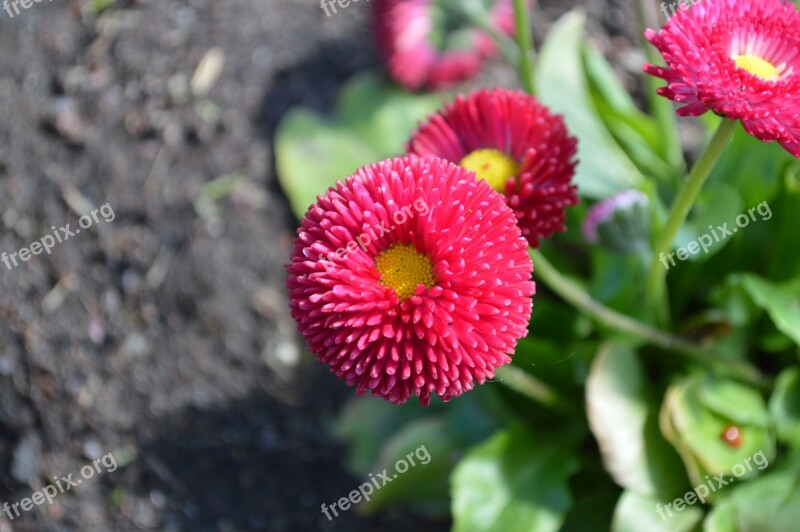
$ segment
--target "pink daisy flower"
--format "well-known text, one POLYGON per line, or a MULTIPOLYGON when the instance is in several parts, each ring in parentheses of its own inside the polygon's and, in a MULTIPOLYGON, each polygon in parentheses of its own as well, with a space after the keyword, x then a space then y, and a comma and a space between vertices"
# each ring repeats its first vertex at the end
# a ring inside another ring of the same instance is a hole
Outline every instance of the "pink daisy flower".
POLYGON ((425 406, 433 393, 448 401, 492 377, 496 368, 510 362, 518 339, 526 336, 535 286, 531 279, 533 266, 514 216, 500 196, 466 170, 446 161, 403 157, 365 167, 318 198, 303 218, 287 270, 291 312, 313 353, 360 394, 368 391, 399 405, 415 394, 425 406))
MULTIPOLYGON (((497 50, 491 38, 471 23, 458 8, 459 4, 443 0, 374 0, 374 28, 379 50, 386 62, 390 76, 399 84, 408 89, 439 88, 475 77, 480 71, 483 60, 496 54, 497 50)), ((515 24, 511 0, 488 0, 491 18, 498 30, 509 35, 514 34, 515 24)))
POLYGON ((779 0, 705 0, 694 4, 687 10, 679 10, 659 32, 647 29, 645 36, 663 55, 668 67, 645 64, 644 71, 667 81, 668 85, 658 90, 659 94, 685 105, 677 111, 681 116, 698 116, 709 110, 727 118, 739 120, 749 134, 763 141, 777 141, 794 156, 800 157, 800 39, 800 14, 792 3, 779 0))
POLYGON ((538 247, 540 238, 549 238, 555 232, 565 230, 565 208, 577 203, 576 187, 571 184, 576 164, 577 139, 570 136, 562 117, 553 114, 533 96, 520 92, 498 88, 478 90, 466 96, 460 96, 443 110, 429 118, 412 137, 408 145, 408 152, 424 157, 442 157, 475 172, 495 190, 504 194, 507 203, 515 213, 523 235, 533 247, 538 247))

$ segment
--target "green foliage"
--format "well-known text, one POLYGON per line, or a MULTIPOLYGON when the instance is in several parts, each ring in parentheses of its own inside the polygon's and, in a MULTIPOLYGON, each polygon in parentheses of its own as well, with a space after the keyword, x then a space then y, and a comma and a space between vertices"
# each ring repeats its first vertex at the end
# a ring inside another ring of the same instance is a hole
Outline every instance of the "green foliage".
POLYGON ((375 398, 360 398, 351 400, 335 424, 333 433, 350 444, 348 468, 358 478, 366 479, 370 473, 375 474, 387 469, 391 473, 398 461, 424 445, 430 457, 429 463, 416 465, 375 492, 371 501, 362 504, 363 511, 372 512, 390 504, 400 504, 412 507, 418 511, 436 515, 446 514, 449 509, 449 475, 458 458, 473 446, 491 435, 498 427, 491 390, 479 389, 447 408, 440 402, 434 402, 428 409, 412 403, 397 406, 375 398))
POLYGON ((440 94, 409 94, 378 75, 368 73, 357 76, 342 88, 336 112, 330 120, 306 109, 298 108, 289 110, 277 128, 275 141, 276 163, 279 179, 296 217, 302 217, 308 208, 326 189, 364 165, 402 154, 411 132, 418 122, 437 109, 445 98, 440 94))
MULTIPOLYGON (((716 475, 722 473, 727 477, 731 476, 735 466, 744 463, 747 458, 762 451, 770 462, 775 457, 775 442, 770 419, 764 400, 758 392, 734 381, 704 375, 686 378, 672 385, 666 395, 661 412, 661 429, 680 454, 693 485, 701 484, 706 475, 716 475), (738 431, 738 435, 731 440, 723 437, 731 427, 738 431)), ((748 478, 759 473, 753 470, 745 473, 744 477, 748 478)))
POLYGON ((537 96, 555 111, 563 114, 571 131, 581 132, 578 155, 581 161, 575 179, 582 196, 595 199, 603 198, 625 189, 639 187, 645 179, 630 159, 618 145, 598 115, 592 101, 589 84, 582 60, 585 14, 581 11, 573 11, 554 24, 539 55, 535 75, 537 96))
POLYGON ((777 328, 800 346, 800 279, 794 282, 781 284, 772 283, 754 275, 741 275, 733 278, 733 282, 742 286, 758 306, 767 312, 777 328))
POLYGON ((577 462, 568 452, 564 445, 531 432, 524 428, 514 428, 499 433, 467 454, 454 472, 452 481, 454 532, 469 532, 510 530, 543 532, 558 531, 571 504, 571 497, 567 488, 567 479, 577 468, 577 462))
MULTIPOLYGON (((575 308, 536 271, 537 290, 529 337, 519 341, 512 368, 561 401, 538 401, 497 379, 445 404, 395 406, 370 397, 351 400, 334 426, 335 434, 348 445, 348 469, 361 482, 425 445, 432 459, 393 479, 359 508, 372 512, 394 504, 452 520, 455 531, 674 531, 795 530, 793 509, 800 501, 800 367, 800 164, 778 146, 756 140, 739 126, 677 237, 675 250, 699 241, 724 224, 738 230, 668 269, 669 317, 660 327, 672 335, 658 342, 618 331, 610 324, 575 308), (707 474, 736 480, 665 520, 656 510, 707 482, 707 474), (727 363, 748 362, 767 376, 757 385, 723 377, 719 367, 701 363, 707 351, 727 363), (691 358, 681 358, 676 338, 697 348, 691 358), (768 464, 738 472, 758 455, 768 464), (737 227, 735 219, 742 214, 749 216, 747 227, 737 227)), ((644 111, 598 48, 584 38, 585 14, 577 9, 554 23, 541 48, 534 71, 537 97, 565 117, 571 132, 578 137, 580 165, 575 179, 584 202, 568 210, 567 231, 543 243, 542 254, 587 299, 642 325, 656 327, 655 312, 643 302, 644 277, 654 258, 650 250, 685 177, 685 162, 675 160, 676 147, 663 141, 665 124, 644 111), (648 196, 643 246, 588 244, 580 231, 591 202, 633 187, 648 196)), ((401 153, 416 122, 442 105, 444 94, 408 94, 375 74, 360 74, 342 88, 335 111, 327 118, 305 109, 290 109, 278 129, 275 143, 277 171, 294 213, 300 217, 320 193, 361 166, 401 153)), ((710 112, 695 123, 712 131, 720 120, 710 112)), ((225 194, 207 190, 212 200, 225 194)))
POLYGON ((796 450, 800 448, 800 371, 796 366, 783 371, 778 378, 769 403, 769 407, 773 423, 776 428, 778 440, 796 450))
POLYGON ((675 512, 671 516, 664 511, 664 518, 657 511, 657 505, 662 504, 658 499, 646 496, 627 490, 620 498, 615 509, 612 527, 612 532, 640 532, 644 530, 651 532, 691 532, 695 530, 703 518, 703 512, 701 508, 696 506, 690 506, 679 512, 675 512))
POLYGON ((595 358, 586 386, 586 401, 589 423, 598 442, 605 468, 617 484, 640 495, 649 496, 665 495, 669 497, 678 494, 685 484, 685 478, 675 474, 680 466, 679 458, 659 432, 657 422, 657 407, 650 390, 641 363, 633 350, 621 345, 610 344, 602 348, 595 358))
POLYGON ((800 477, 800 465, 796 455, 782 464, 776 465, 774 470, 754 481, 746 484, 733 492, 730 498, 723 502, 712 511, 704 523, 704 532, 740 532, 789 531, 797 529, 797 509, 800 504, 800 491, 798 484, 800 477))

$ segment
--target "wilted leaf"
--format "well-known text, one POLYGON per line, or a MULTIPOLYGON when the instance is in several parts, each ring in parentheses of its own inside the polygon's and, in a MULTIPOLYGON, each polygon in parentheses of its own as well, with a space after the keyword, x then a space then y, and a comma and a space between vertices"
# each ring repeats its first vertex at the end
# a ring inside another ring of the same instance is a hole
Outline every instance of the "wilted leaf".
POLYGON ((635 353, 629 348, 618 345, 606 345, 596 356, 586 386, 587 413, 592 431, 599 444, 604 465, 618 485, 644 495, 671 494, 679 487, 682 477, 678 458, 659 432, 656 424, 657 410, 650 400, 648 393, 648 385, 641 365, 635 353))
POLYGON ((696 506, 687 506, 680 512, 673 510, 668 514, 665 504, 656 499, 627 491, 620 497, 615 510, 612 526, 612 532, 690 532, 694 530, 703 518, 703 512, 701 508, 696 506))

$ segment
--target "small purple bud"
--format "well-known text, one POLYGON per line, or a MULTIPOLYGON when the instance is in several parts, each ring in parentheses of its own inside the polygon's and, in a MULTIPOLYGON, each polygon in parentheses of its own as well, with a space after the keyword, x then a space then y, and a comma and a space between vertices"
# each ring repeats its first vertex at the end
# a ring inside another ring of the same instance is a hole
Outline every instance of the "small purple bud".
POLYGON ((635 189, 623 191, 597 203, 590 208, 584 221, 582 229, 585 240, 593 244, 601 243, 615 250, 623 252, 631 251, 647 241, 647 234, 649 230, 649 218, 646 209, 648 202, 647 196, 635 189))

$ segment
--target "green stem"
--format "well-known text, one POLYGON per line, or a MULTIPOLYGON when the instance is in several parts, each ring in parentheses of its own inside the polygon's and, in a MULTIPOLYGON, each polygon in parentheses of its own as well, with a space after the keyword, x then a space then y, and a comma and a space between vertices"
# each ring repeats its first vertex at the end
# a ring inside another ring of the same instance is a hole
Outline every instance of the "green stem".
MULTIPOLYGON (((560 297, 604 326, 642 339, 665 350, 672 350, 701 365, 713 367, 721 372, 761 387, 766 385, 767 379, 758 369, 743 361, 731 360, 711 350, 645 324, 607 307, 595 300, 579 285, 561 274, 538 250, 529 250, 535 266, 535 275, 560 297)), ((661 239, 668 242, 668 250, 715 163, 734 131, 735 122, 727 120, 720 127, 690 174, 688 182, 677 201, 661 239), (679 217, 678 203, 685 204, 685 213, 679 217), (695 186, 697 191, 690 195, 695 186)), ((521 55, 518 65, 519 74, 526 91, 534 94, 533 68, 530 54, 532 43, 526 0, 514 0, 514 5, 517 29, 517 38, 521 55)), ((534 378, 534 382, 524 379, 526 394, 540 402, 546 403, 553 400, 547 388, 534 378)), ((651 269, 651 275, 664 274, 658 270, 651 269)), ((657 247, 657 255, 662 246, 657 247)))
POLYGON ((582 406, 575 404, 535 376, 518 367, 511 365, 506 365, 497 369, 495 375, 504 385, 553 410, 566 414, 573 415, 577 412, 582 412, 582 406))
POLYGON ((672 207, 665 226, 657 242, 648 277, 646 288, 647 301, 652 308, 660 304, 665 296, 665 281, 667 269, 664 265, 672 248, 676 236, 686 220, 715 164, 723 152, 735 130, 737 122, 724 118, 708 145, 692 169, 672 207))
POLYGON ((703 347, 694 344, 682 338, 652 327, 611 309, 596 301, 576 283, 564 276, 537 250, 529 250, 535 266, 534 275, 558 295, 573 306, 606 327, 640 338, 665 350, 672 350, 683 355, 689 359, 705 366, 711 366, 727 374, 759 386, 763 385, 765 379, 759 371, 745 362, 731 360, 703 347))
POLYGON ((516 36, 518 45, 520 49, 520 55, 518 65, 521 79, 525 91, 530 94, 534 94, 534 84, 532 55, 534 52, 529 10, 527 4, 527 0, 513 0, 516 25, 516 36))

